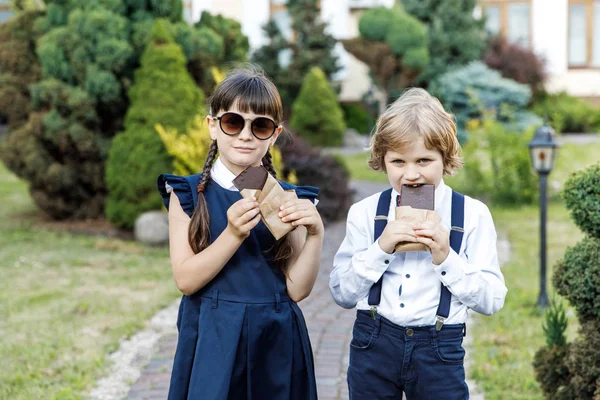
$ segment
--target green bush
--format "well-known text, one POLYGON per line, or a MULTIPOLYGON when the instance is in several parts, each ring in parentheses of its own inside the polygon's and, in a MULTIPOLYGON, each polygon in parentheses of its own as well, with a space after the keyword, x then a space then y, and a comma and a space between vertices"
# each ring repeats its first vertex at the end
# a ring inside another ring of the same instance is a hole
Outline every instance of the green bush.
POLYGON ((563 259, 559 261, 553 275, 553 285, 560 294, 569 300, 572 305, 576 308, 581 320, 586 321, 592 319, 600 319, 600 238, 586 237, 574 246, 566 249, 563 259))
POLYGON ((594 107, 582 99, 571 96, 564 92, 555 94, 551 94, 538 98, 532 106, 532 111, 541 117, 548 119, 555 130, 562 133, 567 132, 598 132, 600 129, 600 109, 594 107))
POLYGON ((566 364, 571 374, 571 385, 573 392, 573 399, 595 399, 594 395, 598 389, 598 379, 600 375, 600 335, 600 322, 597 318, 596 320, 582 323, 578 338, 571 344, 566 364))
POLYGON ((512 206, 531 203, 536 199, 537 191, 537 180, 530 163, 527 144, 532 136, 533 131, 522 132, 510 130, 505 126, 494 120, 488 118, 477 128, 472 130, 471 139, 464 147, 464 158, 465 162, 463 168, 454 179, 456 183, 456 189, 472 196, 486 198, 497 204, 512 206))
POLYGON ((292 107, 293 113, 290 126, 294 131, 314 145, 323 146, 341 146, 346 127, 344 122, 343 113, 338 103, 336 94, 330 86, 324 73, 317 67, 313 67, 305 78, 299 95, 292 107))
POLYGON ((563 190, 562 195, 570 212, 571 216, 579 228, 584 232, 596 238, 600 238, 600 162, 584 170, 574 173, 566 182, 563 190))
POLYGON ((430 90, 443 104, 446 108, 456 115, 459 140, 463 143, 467 140, 466 125, 472 120, 482 120, 486 113, 491 111, 499 122, 510 124, 509 129, 524 131, 532 125, 541 124, 541 119, 524 111, 531 98, 531 92, 528 86, 502 77, 499 72, 491 69, 477 60, 466 66, 450 71, 431 84, 430 90))
POLYGON ((353 104, 340 104, 344 115, 344 119, 347 127, 354 129, 360 134, 369 134, 375 124, 375 119, 363 108, 357 105, 353 104))
POLYGON ((569 370, 566 364, 570 345, 562 346, 555 346, 549 347, 543 346, 534 354, 533 365, 536 379, 539 383, 545 398, 548 400, 571 400, 574 398, 570 381, 570 375, 569 370))
POLYGON ((158 20, 153 31, 152 40, 141 58, 141 67, 135 72, 135 83, 128 92, 131 104, 125 119, 125 131, 118 134, 113 140, 106 166, 106 182, 109 191, 105 209, 107 218, 118 226, 130 228, 141 213, 161 207, 161 201, 154 196, 156 176, 163 172, 172 170, 172 160, 155 129, 156 124, 185 132, 190 121, 199 112, 204 101, 204 95, 196 86, 187 71, 185 58, 182 50, 173 40, 163 20, 158 20))
POLYGON ((401 90, 414 84, 420 74, 428 65, 430 58, 428 47, 428 36, 426 26, 416 18, 406 13, 399 4, 392 8, 380 7, 371 8, 362 15, 359 21, 359 37, 342 41, 346 50, 369 67, 372 76, 379 89, 384 92, 388 102, 392 102, 401 90))

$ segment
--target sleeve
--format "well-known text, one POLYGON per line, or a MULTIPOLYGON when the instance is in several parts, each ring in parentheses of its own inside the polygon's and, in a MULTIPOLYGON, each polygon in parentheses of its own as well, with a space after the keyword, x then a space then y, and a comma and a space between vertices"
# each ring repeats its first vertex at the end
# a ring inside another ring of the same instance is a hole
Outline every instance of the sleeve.
POLYGON ((191 217, 194 210, 194 202, 192 190, 186 178, 169 174, 163 174, 158 177, 157 182, 158 190, 161 195, 164 206, 169 210, 170 194, 173 190, 178 198, 182 208, 187 215, 191 217))
POLYGON ((492 315, 503 307, 507 291, 503 275, 499 266, 496 243, 497 237, 493 220, 488 208, 481 202, 471 200, 470 208, 472 207, 471 219, 473 217, 472 227, 465 233, 464 246, 465 259, 451 249, 446 260, 439 265, 432 265, 436 273, 444 285, 465 305, 477 312, 486 315, 492 315))
POLYGON ((315 205, 318 201, 317 199, 319 192, 319 188, 312 186, 297 186, 290 184, 286 182, 280 181, 281 186, 285 190, 295 190, 296 194, 297 194, 298 198, 311 200, 315 205))
POLYGON ((383 251, 380 247, 378 241, 372 242, 373 239, 366 226, 370 221, 363 204, 357 203, 350 208, 347 220, 346 235, 334 258, 333 269, 330 275, 329 288, 335 302, 343 308, 353 308, 361 300, 368 296, 370 289, 381 277, 387 269, 394 256, 383 251))

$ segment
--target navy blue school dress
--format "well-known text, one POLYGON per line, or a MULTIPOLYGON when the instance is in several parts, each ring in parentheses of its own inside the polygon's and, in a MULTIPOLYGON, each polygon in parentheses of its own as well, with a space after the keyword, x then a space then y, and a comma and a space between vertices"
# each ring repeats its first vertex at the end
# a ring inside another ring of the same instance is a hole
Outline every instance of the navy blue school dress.
MULTIPOLYGON (((178 340, 169 390, 168 400, 214 400, 237 399, 260 400, 317 400, 312 350, 303 314, 297 304, 287 296, 285 276, 273 261, 275 239, 261 221, 252 231, 221 271, 212 281, 195 294, 182 297, 177 320, 178 340)), ((216 239, 228 225, 226 213, 231 205, 242 198, 239 192, 223 188, 213 180, 209 181, 204 193, 209 208, 211 240, 216 239)), ((191 217, 197 202, 196 188, 200 179, 200 174, 184 177, 165 174, 158 177, 158 188, 168 210, 169 200, 166 185, 172 187, 186 213, 191 217)), ((284 190, 294 189, 299 197, 314 200, 319 190, 313 187, 298 187, 281 181, 284 190)))

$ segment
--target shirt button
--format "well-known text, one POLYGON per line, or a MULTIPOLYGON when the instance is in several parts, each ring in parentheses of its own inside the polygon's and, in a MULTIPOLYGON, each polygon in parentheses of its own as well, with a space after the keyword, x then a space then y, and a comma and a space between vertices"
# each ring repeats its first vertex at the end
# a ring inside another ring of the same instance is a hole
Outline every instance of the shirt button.
POLYGON ((400 285, 399 290, 399 296, 403 295, 402 294, 402 285, 400 285))
POLYGON ((400 303, 400 307, 403 308, 404 308, 405 304, 404 306, 404 303, 400 303))
POLYGON ((385 260, 384 262, 385 264, 389 264, 389 260, 385 260))
POLYGON ((410 278, 410 274, 406 274, 406 278, 410 278))
POLYGON ((443 276, 447 275, 446 274, 446 271, 442 271, 441 274, 443 276))
POLYGON ((414 330, 409 328, 409 329, 406 330, 406 335, 410 337, 412 337, 414 334, 414 330))

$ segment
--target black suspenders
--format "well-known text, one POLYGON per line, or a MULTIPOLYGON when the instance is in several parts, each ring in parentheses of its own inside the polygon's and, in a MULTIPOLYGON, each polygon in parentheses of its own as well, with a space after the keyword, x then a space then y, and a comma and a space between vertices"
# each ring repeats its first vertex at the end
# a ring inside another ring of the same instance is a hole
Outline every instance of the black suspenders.
MULTIPOLYGON (((452 190, 451 223, 450 242, 450 246, 458 255, 461 247, 464 230, 464 195, 452 190)), ((392 187, 381 193, 374 222, 374 242, 380 237, 387 224, 387 221, 391 199, 392 187)), ((449 314, 451 299, 451 294, 447 287, 441 284, 441 291, 440 302, 436 314, 436 330, 440 331, 449 314)), ((383 274, 382 277, 371 287, 368 298, 368 303, 371 309, 371 314, 374 319, 377 307, 380 303, 383 274)))

